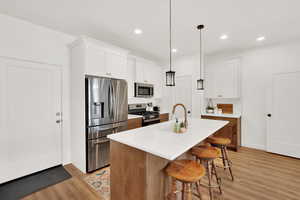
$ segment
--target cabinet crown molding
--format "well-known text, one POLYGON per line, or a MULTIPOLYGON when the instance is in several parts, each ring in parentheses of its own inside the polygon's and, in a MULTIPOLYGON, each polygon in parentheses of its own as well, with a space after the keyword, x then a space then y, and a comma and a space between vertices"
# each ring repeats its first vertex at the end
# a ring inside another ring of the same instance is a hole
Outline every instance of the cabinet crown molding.
POLYGON ((104 50, 104 51, 118 54, 126 56, 128 55, 130 51, 119 47, 105 42, 100 40, 95 39, 87 36, 80 36, 80 37, 70 44, 68 45, 70 49, 71 48, 72 48, 79 45, 83 45, 86 47, 91 46, 89 45, 96 46, 97 46, 97 48, 104 50))

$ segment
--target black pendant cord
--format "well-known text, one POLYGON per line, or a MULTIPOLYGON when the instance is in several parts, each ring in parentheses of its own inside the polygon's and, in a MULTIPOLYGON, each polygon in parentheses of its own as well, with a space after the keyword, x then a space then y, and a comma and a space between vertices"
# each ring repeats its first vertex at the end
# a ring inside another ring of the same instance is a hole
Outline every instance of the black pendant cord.
POLYGON ((200 69, 199 74, 200 72, 199 76, 200 75, 199 79, 201 80, 202 78, 202 72, 201 74, 202 70, 202 61, 203 63, 202 58, 203 60, 202 55, 202 31, 200 28, 200 69))
POLYGON ((204 27, 204 25, 198 25, 197 28, 200 32, 200 58, 199 67, 200 65, 199 78, 197 81, 197 89, 200 90, 204 90, 204 80, 202 78, 202 72, 203 62, 204 64, 203 59, 203 55, 202 40, 202 30, 204 27))
POLYGON ((170 71, 173 71, 171 70, 172 64, 172 19, 171 21, 172 15, 172 3, 171 1, 173 0, 169 0, 169 57, 170 67, 170 71))
POLYGON ((200 32, 199 36, 200 34, 200 79, 202 79, 202 72, 201 74, 202 69, 203 57, 202 53, 203 54, 202 50, 203 52, 202 45, 202 30, 204 27, 204 25, 198 25, 197 28, 200 32))

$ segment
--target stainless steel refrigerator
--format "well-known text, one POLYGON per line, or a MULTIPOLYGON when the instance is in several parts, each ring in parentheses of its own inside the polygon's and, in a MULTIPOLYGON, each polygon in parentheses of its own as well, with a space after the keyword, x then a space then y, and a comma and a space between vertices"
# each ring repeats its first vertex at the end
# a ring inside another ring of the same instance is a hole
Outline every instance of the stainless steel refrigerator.
POLYGON ((110 141, 107 137, 107 135, 122 131, 127 129, 128 109, 128 103, 127 82, 123 80, 102 77, 86 76, 85 82, 86 88, 86 117, 87 159, 87 172, 91 172, 95 170, 109 165, 109 151, 110 141))

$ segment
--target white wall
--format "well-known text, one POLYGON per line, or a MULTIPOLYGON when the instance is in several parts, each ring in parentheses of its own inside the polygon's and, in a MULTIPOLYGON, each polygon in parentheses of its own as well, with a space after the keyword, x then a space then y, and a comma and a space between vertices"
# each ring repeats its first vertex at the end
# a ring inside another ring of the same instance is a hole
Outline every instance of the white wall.
MULTIPOLYGON (((206 56, 206 62, 205 67, 209 67, 210 63, 218 62, 239 57, 241 60, 241 96, 240 100, 228 99, 221 100, 213 102, 233 103, 235 106, 237 111, 241 110, 242 114, 242 145, 259 149, 266 150, 267 119, 266 114, 271 113, 270 106, 270 102, 271 78, 273 73, 296 71, 300 71, 300 40, 288 43, 262 47, 236 52, 225 52, 206 56)), ((182 58, 177 59, 174 64, 174 69, 177 75, 193 75, 193 81, 197 81, 199 70, 198 68, 199 64, 199 57, 195 56, 187 56, 182 58)), ((203 98, 203 95, 197 94, 197 90, 193 89, 193 115, 197 116, 200 109, 199 106, 201 101, 201 108, 206 107, 206 102, 203 98)), ((170 106, 174 104, 172 92, 172 89, 164 87, 164 97, 163 101, 166 106, 170 106)))
MULTIPOLYGON (((201 109, 203 106, 203 91, 200 91, 196 89, 197 85, 196 84, 199 77, 200 66, 199 61, 200 60, 198 55, 195 56, 193 55, 189 56, 187 56, 179 58, 174 60, 172 68, 176 73, 175 72, 175 77, 181 76, 185 76, 187 75, 192 77, 192 111, 192 116, 195 117, 200 117, 201 113, 201 109)), ((162 107, 170 112, 171 112, 172 108, 173 105, 180 102, 175 102, 174 95, 174 91, 175 93, 174 87, 169 87, 165 86, 165 72, 169 70, 169 66, 165 67, 164 66, 164 70, 163 77, 164 75, 163 86, 162 107)), ((176 83, 176 78, 175 80, 175 85, 176 83)))
POLYGON ((257 48, 241 52, 235 52, 223 53, 208 56, 207 58, 208 62, 212 62, 236 57, 240 57, 242 60, 242 75, 241 79, 242 89, 242 97, 241 101, 242 111, 242 145, 260 149, 266 149, 267 118, 266 114, 271 112, 270 107, 269 96, 272 85, 271 77, 273 73, 297 71, 300 71, 300 58, 299 54, 300 50, 300 40, 283 44, 257 48))
POLYGON ((19 19, 0 14, 1 33, 0 42, 0 57, 8 57, 49 64, 53 64, 62 66, 63 72, 63 164, 70 163, 70 111, 69 105, 70 95, 69 72, 70 70, 69 59, 69 50, 66 45, 70 43, 74 40, 74 37, 63 33, 54 31, 19 19))

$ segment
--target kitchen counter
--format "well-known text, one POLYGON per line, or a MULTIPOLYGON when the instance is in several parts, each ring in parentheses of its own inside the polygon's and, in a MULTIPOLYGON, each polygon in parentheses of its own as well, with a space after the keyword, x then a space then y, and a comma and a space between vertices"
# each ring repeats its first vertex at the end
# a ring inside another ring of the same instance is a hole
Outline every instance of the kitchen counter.
POLYGON ((140 115, 136 115, 128 114, 128 119, 142 118, 142 116, 140 115))
POLYGON ((144 200, 164 200, 167 194, 170 190, 171 183, 164 170, 171 160, 178 159, 193 159, 191 155, 188 151, 229 123, 228 121, 211 120, 195 118, 188 118, 189 125, 186 133, 177 134, 172 131, 174 121, 170 121, 114 134, 107 136, 111 139, 110 148, 110 162, 111 200, 131 200, 135 199, 144 200))
POLYGON ((225 121, 221 121, 192 118, 188 118, 188 128, 186 133, 181 134, 177 134, 172 131, 174 121, 171 121, 140 128, 119 133, 110 135, 108 136, 111 140, 127 145, 131 147, 136 148, 159 157, 169 160, 173 160, 190 149, 191 148, 226 125, 229 122, 225 121))
POLYGON ((207 116, 218 117, 233 118, 240 118, 241 116, 242 115, 238 113, 228 114, 224 113, 220 114, 214 114, 216 113, 211 114, 207 113, 201 114, 203 116, 207 116))

